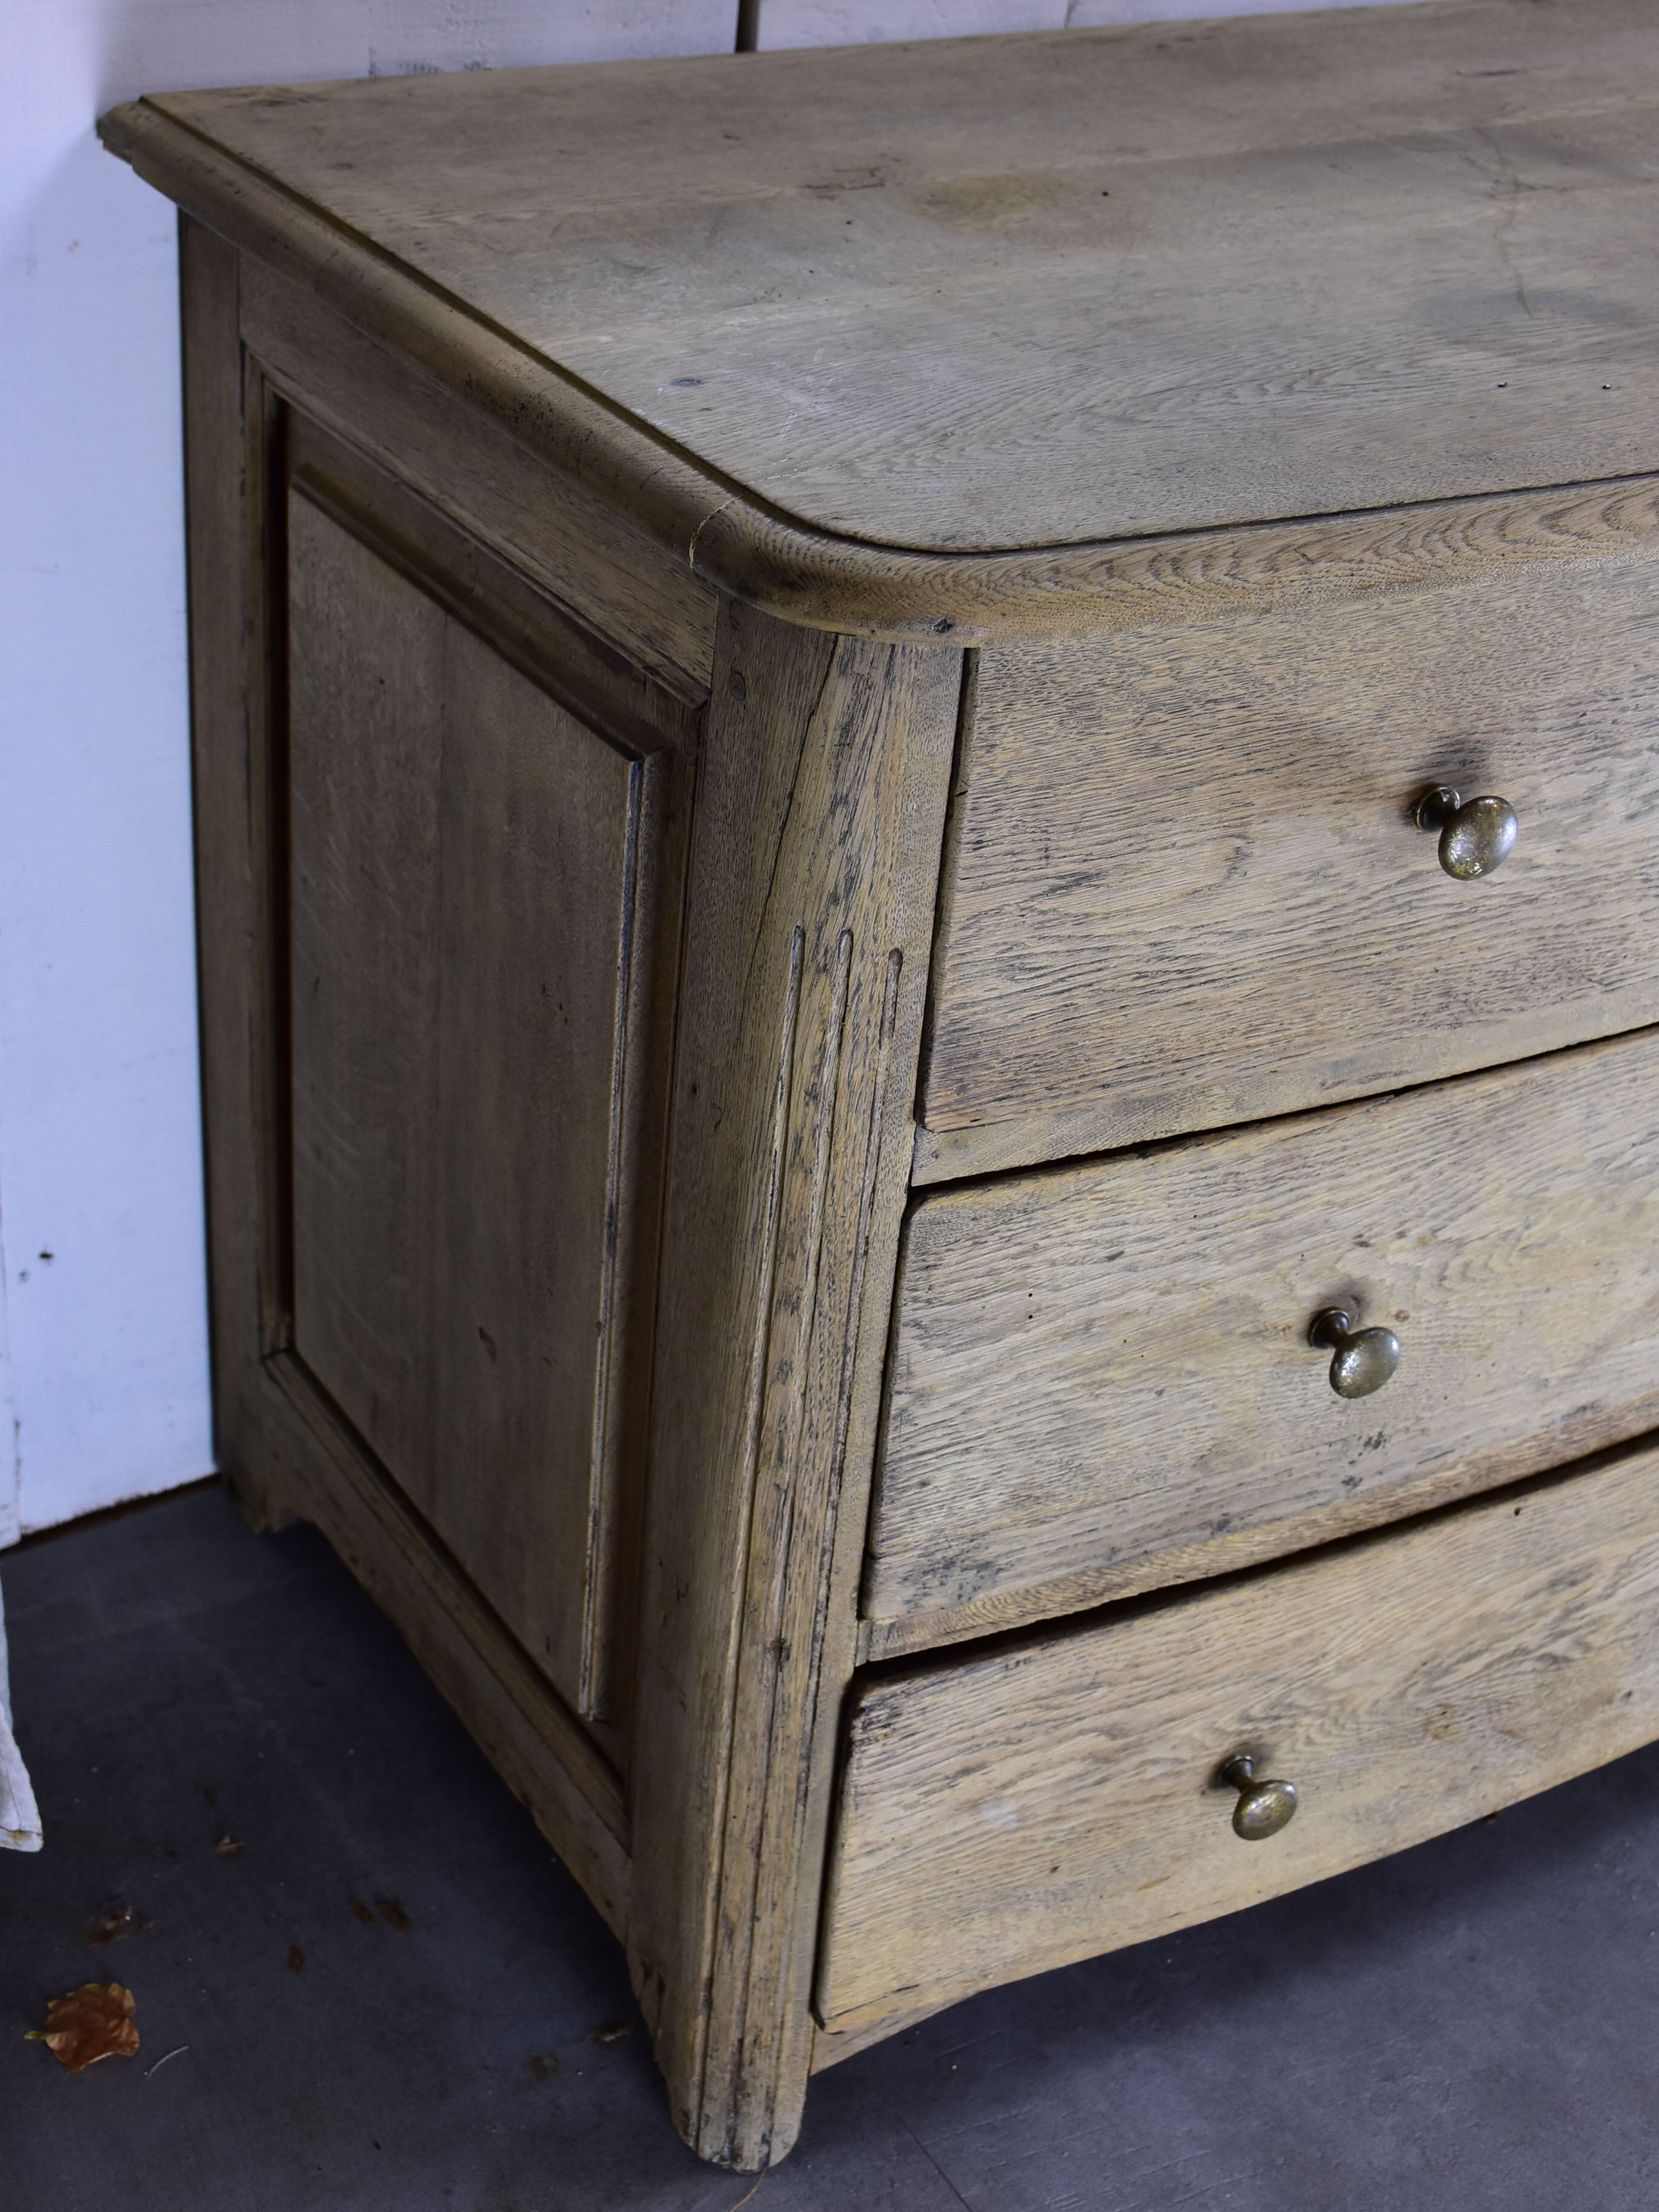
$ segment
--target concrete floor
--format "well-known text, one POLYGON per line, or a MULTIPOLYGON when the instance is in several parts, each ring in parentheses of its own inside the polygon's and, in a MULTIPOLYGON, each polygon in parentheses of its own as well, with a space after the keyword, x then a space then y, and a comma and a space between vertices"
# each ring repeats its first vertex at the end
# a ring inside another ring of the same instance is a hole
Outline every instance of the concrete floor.
MULTIPOLYGON (((48 1843, 38 1857, 0 1853, 0 2199, 9 2212, 726 2212, 751 2185, 700 2166, 673 2136, 616 1944, 373 1607, 311 1531, 255 1540, 212 1488, 27 1547, 2 1564, 19 1732, 40 1795, 48 1843), (135 1991, 143 2051, 71 2077, 24 2034, 53 1996, 88 1979, 121 1979, 135 1991), (87 1930, 118 1904, 154 1924, 102 1946, 87 1930)), ((821 2077, 798 2150, 754 2191, 755 2212, 1154 2212, 1197 2205, 1254 2212, 1518 2212, 1568 2203, 1601 2212, 1659 2207, 1659 1748, 1425 1847, 1243 1916, 977 1999, 821 2077)))

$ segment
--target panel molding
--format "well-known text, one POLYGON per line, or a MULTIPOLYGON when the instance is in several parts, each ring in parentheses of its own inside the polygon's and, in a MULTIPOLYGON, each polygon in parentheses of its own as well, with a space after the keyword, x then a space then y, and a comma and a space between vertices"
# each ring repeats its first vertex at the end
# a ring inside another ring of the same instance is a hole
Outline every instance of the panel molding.
MULTIPOLYGON (((246 1514, 256 1527, 278 1527, 298 1513, 317 1522, 392 1616, 477 1740, 619 1934, 625 1929, 629 1890, 627 1795, 608 1742, 577 1721, 327 1403, 292 1351, 290 1274, 283 1233, 287 981, 273 949, 285 945, 284 854, 283 501, 270 494, 286 477, 285 437, 294 418, 240 343, 239 257, 186 216, 180 223, 186 382, 186 465, 197 869, 200 911, 216 922, 198 936, 207 1147, 216 1452, 246 1514)), ((693 702, 667 693, 655 786, 646 774, 643 801, 665 809, 664 836, 681 840, 702 720, 693 702)), ((654 939, 638 946, 658 1001, 672 993, 676 956, 654 939)), ((598 640, 596 682, 613 688, 625 657, 598 640)), ((639 1048, 665 1049, 659 1029, 639 1048)), ((644 735, 635 711, 623 737, 644 735)), ((666 901, 677 939, 679 900, 666 901)), ((612 1686, 625 1711, 627 1680, 612 1686)))

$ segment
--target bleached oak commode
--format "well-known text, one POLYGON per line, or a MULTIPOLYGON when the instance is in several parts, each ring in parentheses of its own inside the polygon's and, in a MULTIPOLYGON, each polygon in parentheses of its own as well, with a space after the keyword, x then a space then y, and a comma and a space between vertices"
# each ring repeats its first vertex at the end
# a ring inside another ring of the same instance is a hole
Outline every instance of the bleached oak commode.
POLYGON ((191 597, 217 1413, 222 1459, 254 1519, 313 1518, 381 1601, 627 1945, 680 2128, 707 2157, 754 2169, 793 2140, 809 2072, 975 1989, 1226 1911, 1410 1844, 1659 1736, 1659 13, 1648 0, 1437 0, 1437 4, 1101 33, 152 97, 105 119, 106 141, 183 205, 191 597))

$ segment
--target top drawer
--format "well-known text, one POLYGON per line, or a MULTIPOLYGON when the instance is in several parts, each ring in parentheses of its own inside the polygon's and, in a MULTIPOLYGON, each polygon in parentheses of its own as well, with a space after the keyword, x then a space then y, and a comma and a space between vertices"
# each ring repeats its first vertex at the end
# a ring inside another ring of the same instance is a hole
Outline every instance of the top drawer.
POLYGON ((1645 1023, 1659 1014, 1659 534, 1613 556, 1494 567, 1462 585, 1190 624, 1170 623, 983 653, 963 761, 938 962, 915 1172, 922 1182, 1290 1110, 1498 1062, 1645 1023), (1437 783, 1509 798, 1522 822, 1517 846, 1497 873, 1480 882, 1452 880, 1411 817, 1418 796, 1437 783))

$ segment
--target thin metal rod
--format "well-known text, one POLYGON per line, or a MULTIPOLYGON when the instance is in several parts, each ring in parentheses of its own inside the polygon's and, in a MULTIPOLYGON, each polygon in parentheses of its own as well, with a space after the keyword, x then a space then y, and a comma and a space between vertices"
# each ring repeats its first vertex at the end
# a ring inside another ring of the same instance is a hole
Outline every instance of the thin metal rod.
POLYGON ((738 0, 734 52, 753 52, 758 51, 762 0, 738 0))

